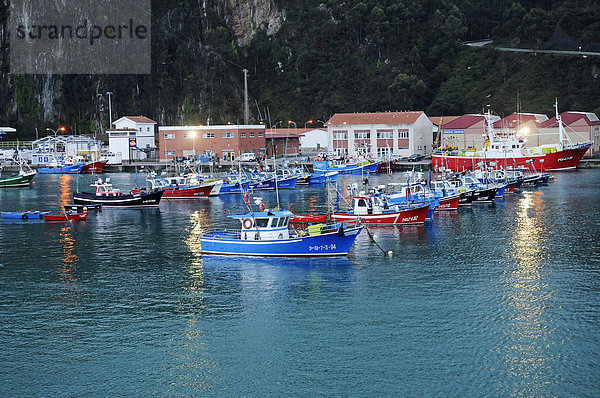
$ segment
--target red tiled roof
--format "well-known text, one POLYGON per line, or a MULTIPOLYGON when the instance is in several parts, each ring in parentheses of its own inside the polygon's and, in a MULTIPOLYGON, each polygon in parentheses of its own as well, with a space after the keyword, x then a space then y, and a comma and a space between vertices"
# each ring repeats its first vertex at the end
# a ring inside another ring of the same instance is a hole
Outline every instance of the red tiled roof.
MULTIPOLYGON (((600 120, 596 121, 591 121, 585 113, 573 112, 564 112, 560 114, 560 115, 564 125, 569 125, 583 118, 587 125, 590 126, 596 125, 600 125, 600 120)), ((556 122, 556 117, 552 117, 552 118, 540 124, 540 128, 548 128, 557 127, 558 125, 557 120, 556 122)))
POLYGON ((463 115, 448 123, 443 125, 443 129, 464 129, 468 128, 481 121, 485 121, 485 116, 481 115, 463 115))
POLYGON ((510 115, 493 123, 493 128, 515 128, 519 125, 531 121, 535 121, 539 119, 533 114, 522 114, 514 113, 510 115))
POLYGON ((330 120, 325 123, 327 125, 341 125, 348 124, 346 125, 359 124, 414 124, 419 117, 423 114, 423 111, 412 111, 408 112, 389 112, 367 113, 339 113, 334 115, 330 120))
POLYGON ((126 118, 135 122, 136 123, 157 123, 154 121, 144 116, 124 116, 124 118, 126 118))
POLYGON ((440 121, 444 126, 454 120, 460 117, 461 116, 435 116, 433 117, 429 117, 430 121, 435 125, 439 127, 440 125, 440 121))

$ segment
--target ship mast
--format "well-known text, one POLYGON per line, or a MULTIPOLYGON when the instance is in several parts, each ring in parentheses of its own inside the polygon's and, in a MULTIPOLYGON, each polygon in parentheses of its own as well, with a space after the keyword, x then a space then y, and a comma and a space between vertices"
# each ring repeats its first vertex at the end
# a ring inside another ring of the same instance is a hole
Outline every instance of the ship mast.
POLYGON ((555 99, 555 104, 556 120, 558 124, 559 132, 559 142, 560 150, 564 149, 565 130, 562 121, 560 114, 559 116, 557 99, 555 99))

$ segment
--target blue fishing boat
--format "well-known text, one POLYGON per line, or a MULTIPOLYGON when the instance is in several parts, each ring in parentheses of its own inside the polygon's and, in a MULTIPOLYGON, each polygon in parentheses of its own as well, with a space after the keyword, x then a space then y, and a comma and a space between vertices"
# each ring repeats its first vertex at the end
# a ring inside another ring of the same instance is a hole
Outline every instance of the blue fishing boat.
POLYGON ((37 172, 40 174, 76 174, 80 173, 85 163, 77 163, 72 165, 64 164, 60 164, 49 166, 42 167, 38 167, 37 172))
POLYGON ((287 189, 291 189, 296 187, 297 180, 298 176, 282 177, 277 177, 269 173, 267 173, 264 178, 262 178, 255 180, 251 180, 249 186, 250 190, 264 190, 287 189))
POLYGON ((270 211, 261 203, 261 211, 227 216, 241 221, 241 229, 233 231, 214 231, 206 233, 200 240, 202 254, 254 256, 295 257, 346 256, 363 227, 359 226, 347 227, 344 223, 326 224, 314 224, 309 226, 304 230, 289 230, 289 221, 293 213, 287 210, 270 211))
POLYGON ((223 184, 219 192, 219 195, 228 194, 238 194, 246 192, 249 188, 250 180, 248 179, 226 178, 223 178, 223 184))
POLYGON ((333 182, 337 181, 337 178, 339 174, 337 171, 328 171, 326 172, 315 172, 311 173, 307 183, 310 185, 320 185, 325 184, 328 182, 333 182))
POLYGON ((12 219, 20 219, 24 220, 35 219, 43 219, 45 214, 49 214, 49 211, 32 211, 12 212, 8 212, 2 211, 0 214, 1 218, 12 219))

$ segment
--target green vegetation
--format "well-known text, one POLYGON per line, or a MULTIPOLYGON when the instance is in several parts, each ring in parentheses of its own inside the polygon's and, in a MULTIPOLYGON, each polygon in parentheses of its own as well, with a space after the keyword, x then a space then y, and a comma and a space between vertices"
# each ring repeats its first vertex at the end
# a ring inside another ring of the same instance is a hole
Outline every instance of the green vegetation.
MULTIPOLYGON (((462 45, 464 41, 491 39, 497 46, 542 49, 600 51, 600 5, 595 1, 577 0, 548 2, 528 0, 431 0, 420 2, 404 0, 352 0, 343 2, 331 0, 273 0, 285 20, 274 36, 259 28, 246 46, 239 46, 223 1, 208 2, 204 10, 191 0, 154 0, 152 12, 152 74, 145 76, 128 75, 86 76, 10 76, 4 63, 0 86, 3 104, 0 108, 0 124, 16 126, 24 139, 34 136, 34 127, 41 129, 66 124, 71 132, 83 133, 108 128, 108 107, 106 91, 113 91, 112 110, 116 116, 144 114, 164 124, 243 123, 243 69, 248 68, 251 122, 294 120, 300 128, 309 119, 324 121, 336 112, 423 110, 430 116, 480 112, 488 103, 496 114, 506 115, 516 111, 518 95, 522 111, 551 114, 554 97, 558 98, 560 110, 579 110, 600 113, 600 57, 590 57, 501 52, 490 48, 473 48, 462 45), (53 88, 51 101, 42 101, 44 86, 53 88)), ((0 18, 6 26, 6 5, 0 5, 0 18)))

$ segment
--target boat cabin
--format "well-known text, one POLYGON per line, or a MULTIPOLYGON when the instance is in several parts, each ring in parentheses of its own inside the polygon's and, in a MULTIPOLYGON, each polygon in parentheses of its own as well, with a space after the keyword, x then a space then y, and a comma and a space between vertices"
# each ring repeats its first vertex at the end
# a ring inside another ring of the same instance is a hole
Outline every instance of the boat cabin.
POLYGON ((390 206, 384 197, 378 196, 354 196, 356 197, 351 197, 352 201, 352 214, 357 215, 382 214, 389 211, 395 211, 397 210, 395 206, 390 206))
POLYGON ((102 181, 102 179, 98 179, 96 183, 90 185, 96 189, 95 194, 97 196, 120 196, 124 194, 118 189, 114 188, 110 182, 110 178, 107 178, 105 182, 102 181))
POLYGON ((233 215, 228 217, 239 219, 241 226, 241 240, 268 240, 289 239, 289 229, 288 227, 290 219, 293 213, 287 210, 277 211, 271 211, 267 210, 263 212, 252 212, 241 215, 233 215))

